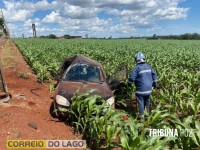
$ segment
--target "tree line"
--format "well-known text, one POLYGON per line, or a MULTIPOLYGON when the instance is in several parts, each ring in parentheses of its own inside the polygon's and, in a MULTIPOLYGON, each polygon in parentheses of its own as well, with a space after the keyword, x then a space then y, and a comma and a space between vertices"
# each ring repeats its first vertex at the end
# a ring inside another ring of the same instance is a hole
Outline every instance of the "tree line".
MULTIPOLYGON (((200 40, 200 34, 196 33, 184 33, 186 34, 176 35, 158 35, 154 34, 153 36, 139 36, 141 37, 136 36, 126 37, 112 38, 112 36, 108 37, 110 38, 106 38, 104 37, 105 38, 90 37, 90 39, 142 39, 153 40, 164 39, 181 40, 200 40)), ((40 38, 53 39, 63 38, 61 39, 72 39, 76 37, 77 36, 72 36, 68 34, 63 35, 65 36, 58 37, 54 34, 50 34, 46 36, 43 35, 38 37, 40 38)), ((88 35, 86 34, 87 36, 84 38, 89 38, 88 35)), ((81 39, 81 36, 80 37, 81 39)))
POLYGON ((1 32, 0 32, 0 36, 1 38, 4 34, 4 36, 8 36, 8 32, 6 28, 5 23, 3 18, 0 18, 0 31, 3 31, 1 32))
POLYGON ((151 37, 145 37, 148 39, 156 39, 154 40, 159 39, 169 39, 184 40, 200 40, 200 34, 196 33, 184 33, 186 34, 176 35, 166 35, 160 36, 155 34, 151 37))
MULTIPOLYGON (((58 37, 54 34, 49 34, 51 35, 45 36, 43 35, 38 38, 41 38, 54 39, 60 38, 58 37)), ((67 34, 62 37, 62 38, 66 39, 70 39, 73 38, 69 35, 67 34)))

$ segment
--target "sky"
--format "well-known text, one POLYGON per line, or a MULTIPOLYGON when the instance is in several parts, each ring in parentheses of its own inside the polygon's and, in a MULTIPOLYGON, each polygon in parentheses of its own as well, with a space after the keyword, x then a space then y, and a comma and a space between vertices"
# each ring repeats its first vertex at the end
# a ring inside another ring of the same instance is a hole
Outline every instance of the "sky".
POLYGON ((171 35, 189 33, 200 33, 200 18, 197 17, 200 13, 200 0, 0 0, 0 8, 2 9, 6 23, 9 29, 11 37, 22 37, 22 33, 26 37, 32 37, 32 22, 36 25, 37 36, 53 34, 57 36, 62 36, 66 34, 73 36, 80 36, 85 37, 86 33, 90 37, 105 37, 107 38, 111 36, 114 38, 120 37, 141 36, 152 36, 153 34, 162 35, 171 35))

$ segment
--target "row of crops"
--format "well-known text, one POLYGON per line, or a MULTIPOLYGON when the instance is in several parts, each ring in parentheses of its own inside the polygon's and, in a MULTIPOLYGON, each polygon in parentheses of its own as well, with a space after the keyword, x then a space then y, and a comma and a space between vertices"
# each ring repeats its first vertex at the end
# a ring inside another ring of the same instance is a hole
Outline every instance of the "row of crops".
MULTIPOLYGON (((103 64, 107 75, 112 76, 115 71, 124 64, 127 64, 130 70, 134 67, 133 60, 134 54, 139 51, 144 52, 147 58, 147 62, 154 67, 159 77, 158 81, 159 85, 158 89, 154 90, 152 96, 152 104, 153 110, 148 118, 141 123, 137 123, 136 119, 130 116, 127 120, 121 119, 129 114, 126 112, 117 112, 104 105, 96 106, 93 102, 100 98, 95 97, 87 98, 90 100, 78 101, 73 102, 81 109, 71 114, 76 114, 73 118, 75 128, 90 140, 89 145, 94 145, 97 149, 102 146, 101 139, 105 139, 104 147, 110 149, 113 147, 121 147, 125 149, 167 149, 187 149, 198 148, 200 145, 200 63, 200 41, 195 41, 147 40, 94 40, 90 39, 78 40, 59 40, 37 39, 13 39, 25 57, 27 61, 39 77, 40 81, 44 82, 49 80, 56 74, 59 67, 64 58, 77 54, 81 54, 97 60, 103 64), (150 137, 148 128, 157 129, 164 128, 177 129, 181 132, 181 129, 196 129, 189 137, 184 134, 180 134, 176 137, 165 138, 161 137, 150 137), (83 113, 86 108, 87 112, 83 113)), ((73 107, 72 112, 76 110, 73 107)))

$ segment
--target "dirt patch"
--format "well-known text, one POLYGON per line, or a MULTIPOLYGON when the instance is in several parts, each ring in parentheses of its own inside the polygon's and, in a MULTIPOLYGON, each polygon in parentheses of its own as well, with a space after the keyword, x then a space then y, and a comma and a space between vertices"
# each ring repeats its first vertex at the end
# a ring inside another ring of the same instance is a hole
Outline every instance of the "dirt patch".
POLYGON ((71 127, 67 126, 64 122, 60 122, 58 119, 54 119, 50 117, 49 112, 50 105, 52 101, 50 97, 52 96, 50 93, 48 84, 43 84, 39 83, 37 77, 30 68, 25 61, 23 57, 15 45, 11 40, 4 40, 0 42, 0 54, 4 69, 6 82, 7 82, 8 89, 12 97, 8 103, 0 106, 0 149, 5 149, 5 145, 6 139, 61 139, 71 140, 76 139, 80 139, 81 135, 74 135, 71 127), (31 123, 34 124, 35 128, 30 126, 31 123))

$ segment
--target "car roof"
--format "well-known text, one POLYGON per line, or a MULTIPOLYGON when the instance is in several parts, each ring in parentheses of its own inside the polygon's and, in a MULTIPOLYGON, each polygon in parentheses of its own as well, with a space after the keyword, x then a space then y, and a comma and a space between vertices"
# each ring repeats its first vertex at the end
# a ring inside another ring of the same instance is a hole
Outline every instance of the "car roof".
POLYGON ((75 64, 84 64, 88 65, 99 66, 102 72, 104 77, 106 78, 106 75, 101 64, 94 60, 79 54, 76 55, 71 57, 69 57, 64 59, 59 70, 59 72, 63 72, 65 70, 70 66, 74 65, 75 64))

